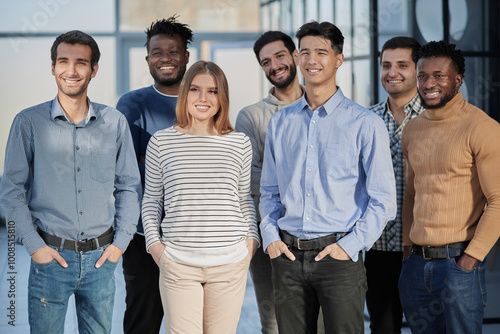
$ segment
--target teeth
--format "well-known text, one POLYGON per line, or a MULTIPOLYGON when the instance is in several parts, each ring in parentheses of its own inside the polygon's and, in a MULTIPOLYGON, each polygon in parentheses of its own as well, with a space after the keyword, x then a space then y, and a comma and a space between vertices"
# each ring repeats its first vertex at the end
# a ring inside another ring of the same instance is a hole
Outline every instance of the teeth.
POLYGON ((389 83, 400 83, 403 81, 401 80, 388 80, 389 83))
POLYGON ((275 76, 280 76, 281 74, 285 73, 285 70, 281 70, 276 72, 275 71, 275 76))
POLYGON ((309 72, 313 73, 317 73, 321 70, 313 69, 308 69, 309 72))
POLYGON ((159 70, 170 70, 174 68, 173 66, 164 66, 159 68, 161 69, 159 70))
POLYGON ((434 97, 439 95, 439 92, 427 92, 424 94, 428 97, 434 97))
POLYGON ((201 110, 207 110, 211 107, 207 106, 201 105, 196 105, 196 109, 197 108, 201 110))

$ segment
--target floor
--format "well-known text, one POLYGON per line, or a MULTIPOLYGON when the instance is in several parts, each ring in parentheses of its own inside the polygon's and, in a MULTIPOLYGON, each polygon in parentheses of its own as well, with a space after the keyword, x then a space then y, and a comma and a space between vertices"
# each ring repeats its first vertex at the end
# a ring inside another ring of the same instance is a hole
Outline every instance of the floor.
MULTIPOLYGON (((1 270, 0 281, 0 333, 17 334, 24 334, 29 333, 27 310, 27 286, 30 258, 22 246, 16 246, 15 254, 9 253, 7 246, 7 232, 5 227, 0 227, 0 266, 1 270), (11 313, 8 309, 13 302, 15 306, 15 315, 9 318, 11 313)), ((244 303, 238 327, 237 334, 256 334, 260 333, 259 315, 257 310, 252 281, 249 276, 244 303)), ((486 309, 485 318, 493 318, 500 319, 500 256, 494 265, 494 270, 488 270, 486 275, 488 294, 488 305, 486 309)), ((122 334, 122 321, 125 304, 125 293, 123 277, 121 270, 121 263, 116 269, 116 292, 112 334, 122 334)), ((67 333, 77 333, 76 319, 74 307, 70 307, 67 313, 65 331, 67 333)), ((485 324, 483 328, 483 334, 500 334, 500 324, 485 324)), ((368 323, 365 321, 365 333, 369 333, 368 323)), ((403 334, 410 333, 409 328, 403 328, 403 334)))

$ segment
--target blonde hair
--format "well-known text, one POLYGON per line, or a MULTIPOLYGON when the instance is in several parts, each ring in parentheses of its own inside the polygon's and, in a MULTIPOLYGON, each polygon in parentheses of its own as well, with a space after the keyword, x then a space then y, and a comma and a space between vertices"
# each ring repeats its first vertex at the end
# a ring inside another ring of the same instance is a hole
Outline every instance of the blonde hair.
POLYGON ((234 130, 229 121, 229 93, 227 80, 225 75, 221 68, 213 62, 201 60, 192 65, 185 74, 180 85, 178 98, 176 108, 177 125, 182 128, 191 126, 192 122, 192 118, 188 112, 187 103, 187 98, 190 86, 195 76, 199 74, 210 74, 215 80, 217 88, 217 95, 220 105, 219 110, 214 116, 214 125, 216 130, 219 135, 223 135, 228 134, 234 130))

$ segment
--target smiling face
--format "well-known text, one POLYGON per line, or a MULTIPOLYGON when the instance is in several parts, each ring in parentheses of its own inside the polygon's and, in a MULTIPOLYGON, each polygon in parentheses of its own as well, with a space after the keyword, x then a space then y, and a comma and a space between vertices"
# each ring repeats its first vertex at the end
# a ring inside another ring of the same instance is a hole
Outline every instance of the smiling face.
POLYGON ((304 77, 307 86, 331 86, 335 87, 335 77, 337 69, 342 65, 344 59, 343 54, 338 54, 332 47, 330 40, 322 36, 305 36, 300 41, 300 47, 299 60, 301 73, 304 77))
POLYGON ((296 65, 298 61, 298 54, 295 50, 292 56, 282 41, 275 41, 264 45, 259 53, 260 64, 264 71, 267 78, 272 84, 278 88, 286 88, 293 82, 296 76, 296 65))
POLYGON ((150 72, 155 81, 156 85, 171 87, 172 86, 179 86, 182 79, 186 71, 186 65, 189 60, 189 52, 185 50, 185 48, 181 38, 179 35, 170 36, 163 34, 159 34, 154 36, 150 39, 149 46, 148 56, 146 56, 150 72))
POLYGON ((55 64, 52 65, 52 73, 55 77, 58 88, 58 94, 62 94, 73 98, 85 96, 90 79, 95 77, 98 69, 98 65, 91 67, 91 60, 92 52, 90 46, 79 44, 69 44, 65 42, 58 44, 55 64))
POLYGON ((444 107, 458 92, 463 80, 462 75, 458 74, 452 63, 451 59, 444 57, 433 57, 429 58, 421 58, 417 63, 417 71, 418 89, 423 105, 426 109, 436 109, 444 107))
POLYGON ((218 95, 217 85, 213 76, 207 73, 203 73, 201 74, 197 74, 192 80, 187 97, 187 106, 188 112, 192 119, 193 123, 196 121, 203 123, 214 123, 214 117, 219 110, 220 106, 218 95))
POLYGON ((395 49, 385 49, 381 58, 381 74, 380 76, 381 82, 384 88, 392 98, 404 97, 407 96, 411 99, 417 92, 416 70, 415 65, 412 59, 412 49, 406 48, 399 48, 395 49))

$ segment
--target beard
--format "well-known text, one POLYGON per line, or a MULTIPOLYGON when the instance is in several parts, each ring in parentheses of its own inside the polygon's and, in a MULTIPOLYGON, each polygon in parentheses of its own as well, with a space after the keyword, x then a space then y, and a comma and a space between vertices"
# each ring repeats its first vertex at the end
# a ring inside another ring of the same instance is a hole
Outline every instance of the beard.
MULTIPOLYGON (((289 76, 281 81, 276 81, 271 78, 271 76, 266 74, 267 79, 271 82, 271 84, 280 89, 286 88, 287 87, 292 83, 296 76, 297 71, 295 63, 291 65, 293 66, 288 66, 289 72, 289 76)), ((274 71, 270 74, 272 75, 277 71, 274 71)))
POLYGON ((174 77, 170 77, 164 78, 160 77, 154 69, 150 68, 150 73, 153 78, 155 82, 162 86, 173 86, 181 82, 182 79, 186 71, 186 67, 185 66, 180 68, 176 76, 174 77))
POLYGON ((424 108, 427 109, 439 109, 443 107, 449 102, 453 99, 458 92, 456 85, 455 85, 450 89, 449 93, 442 97, 440 101, 435 105, 427 105, 424 100, 419 90, 419 95, 421 99, 421 103, 424 108))

